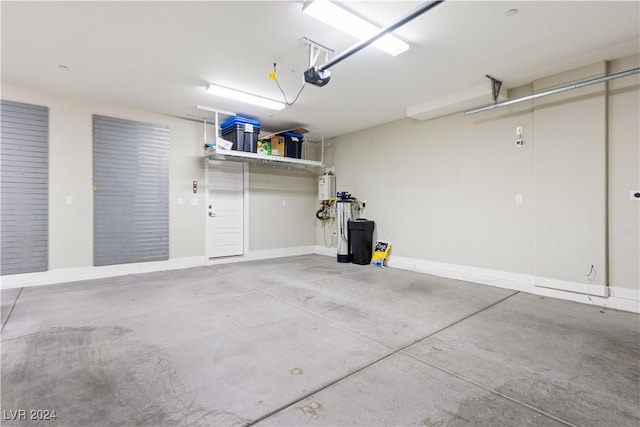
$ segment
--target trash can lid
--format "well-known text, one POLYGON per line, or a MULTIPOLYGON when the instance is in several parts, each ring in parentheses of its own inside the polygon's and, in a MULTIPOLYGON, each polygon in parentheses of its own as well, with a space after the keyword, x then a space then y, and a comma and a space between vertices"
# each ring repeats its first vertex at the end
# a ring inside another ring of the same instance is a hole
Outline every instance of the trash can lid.
POLYGON ((354 230, 359 230, 372 231, 374 228, 374 221, 365 219, 363 218, 359 218, 357 219, 348 221, 348 228, 354 230))

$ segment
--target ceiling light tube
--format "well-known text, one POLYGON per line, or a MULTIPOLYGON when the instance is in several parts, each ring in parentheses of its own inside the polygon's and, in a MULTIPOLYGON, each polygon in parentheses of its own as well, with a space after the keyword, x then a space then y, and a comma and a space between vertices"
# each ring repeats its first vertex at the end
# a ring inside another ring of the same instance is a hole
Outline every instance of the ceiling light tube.
POLYGON ((244 92, 229 88, 213 84, 209 84, 206 90, 206 93, 213 95, 222 97, 271 109, 276 110, 281 110, 285 108, 285 104, 280 102, 244 92))
MULTIPOLYGON (((370 38, 380 31, 380 28, 353 14, 335 3, 328 0, 313 0, 303 4, 303 13, 304 13, 322 22, 348 34, 362 41, 370 38)), ((409 45, 390 34, 387 34, 372 43, 373 46, 393 56, 395 56, 409 49, 409 45)))

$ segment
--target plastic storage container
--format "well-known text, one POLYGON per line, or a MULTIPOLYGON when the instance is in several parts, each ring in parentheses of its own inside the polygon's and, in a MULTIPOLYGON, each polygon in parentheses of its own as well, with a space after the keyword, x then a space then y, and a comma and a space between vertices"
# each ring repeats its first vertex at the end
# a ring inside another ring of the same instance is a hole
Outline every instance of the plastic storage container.
POLYGON ((296 158, 300 159, 302 154, 302 144, 304 141, 304 135, 298 133, 292 132, 284 132, 279 135, 284 136, 285 140, 285 156, 287 157, 296 158))
POLYGON ((373 253, 373 240, 374 222, 363 218, 350 221, 348 222, 349 236, 349 241, 352 257, 352 262, 355 264, 365 265, 370 264, 373 253))
POLYGON ((234 116, 224 122, 220 125, 222 138, 231 142, 233 150, 257 153, 257 143, 260 130, 260 122, 255 120, 238 116, 234 116))

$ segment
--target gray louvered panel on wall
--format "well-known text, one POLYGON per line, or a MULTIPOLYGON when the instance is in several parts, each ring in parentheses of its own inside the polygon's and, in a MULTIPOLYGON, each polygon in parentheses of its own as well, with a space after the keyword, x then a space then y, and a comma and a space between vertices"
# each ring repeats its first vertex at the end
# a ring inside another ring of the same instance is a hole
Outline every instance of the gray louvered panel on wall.
POLYGON ((169 128, 159 125, 94 115, 93 120, 93 171, 95 191, 94 196, 94 262, 96 266, 163 260, 169 259, 169 128))
POLYGON ((0 105, 0 243, 1 248, 0 274, 5 275, 47 271, 48 265, 48 108, 6 100, 1 100, 0 105))

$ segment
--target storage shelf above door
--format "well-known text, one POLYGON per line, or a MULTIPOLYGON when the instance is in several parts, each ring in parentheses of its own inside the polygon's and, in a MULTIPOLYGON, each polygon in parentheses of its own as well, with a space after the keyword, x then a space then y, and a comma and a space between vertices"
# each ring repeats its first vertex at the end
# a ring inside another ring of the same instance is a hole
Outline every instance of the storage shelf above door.
POLYGON ((321 154, 321 160, 316 160, 300 159, 292 157, 286 157, 267 155, 260 153, 246 152, 221 148, 230 145, 229 141, 224 140, 220 134, 220 115, 229 116, 235 116, 235 113, 221 111, 211 108, 198 105, 197 108, 201 110, 208 111, 214 114, 214 118, 208 119, 204 118, 204 130, 205 158, 213 160, 223 160, 258 163, 300 167, 304 168, 323 167, 324 163, 324 138, 322 141, 321 154), (207 139, 206 124, 213 124, 216 128, 214 141, 211 144, 207 139))
POLYGON ((219 147, 218 141, 219 137, 216 137, 216 147, 206 149, 205 154, 206 157, 213 160, 249 161, 294 165, 304 167, 323 167, 323 162, 319 161, 287 157, 273 156, 257 153, 247 152, 232 150, 226 150, 219 147))

